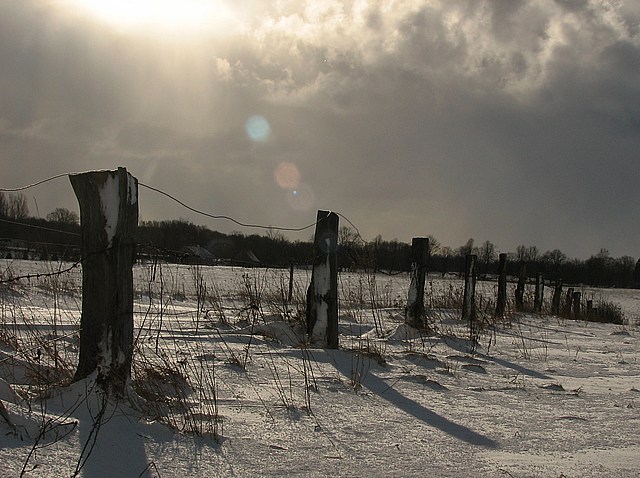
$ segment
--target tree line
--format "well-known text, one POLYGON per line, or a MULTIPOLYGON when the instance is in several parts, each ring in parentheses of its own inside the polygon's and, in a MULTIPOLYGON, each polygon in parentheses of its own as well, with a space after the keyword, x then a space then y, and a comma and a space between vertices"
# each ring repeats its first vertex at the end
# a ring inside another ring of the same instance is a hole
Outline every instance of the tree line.
MULTIPOLYGON (((283 267, 292 264, 303 265, 311 263, 313 253, 312 236, 306 241, 291 241, 278 231, 268 229, 265 234, 221 233, 179 218, 180 220, 142 221, 137 229, 140 256, 160 256, 166 260, 176 262, 218 262, 257 265, 276 267, 283 267), (196 251, 206 251, 206 257, 196 251)), ((5 257, 79 260, 80 228, 78 214, 65 208, 56 208, 44 218, 30 217, 27 198, 21 193, 5 195, 0 191, 0 253, 5 257)), ((540 271, 549 282, 561 279, 566 284, 583 284, 601 287, 640 288, 640 262, 629 256, 613 258, 605 248, 585 260, 570 258, 558 249, 542 252, 535 246, 519 245, 514 252, 508 253, 508 275, 518 276, 522 262, 526 264, 527 275, 534 278, 540 271)), ((397 240, 385 240, 379 235, 370 241, 365 241, 353 227, 343 226, 339 229, 338 264, 343 269, 390 273, 409 271, 411 266, 411 245, 397 240)), ((463 273, 467 254, 477 255, 479 275, 488 277, 497 274, 499 252, 493 243, 487 240, 477 245, 473 239, 456 248, 444 246, 434 236, 429 236, 429 272, 443 275, 463 273)))

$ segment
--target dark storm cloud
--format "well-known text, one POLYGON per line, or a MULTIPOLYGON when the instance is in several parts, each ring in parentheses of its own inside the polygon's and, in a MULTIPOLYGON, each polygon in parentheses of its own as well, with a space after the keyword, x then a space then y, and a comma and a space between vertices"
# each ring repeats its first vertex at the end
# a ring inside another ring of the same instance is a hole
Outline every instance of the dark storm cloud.
MULTIPOLYGON (((589 255, 606 246, 615 255, 638 253, 640 181, 636 160, 640 144, 640 9, 633 2, 428 0, 328 2, 244 2, 237 7, 243 16, 233 33, 180 42, 114 29, 57 2, 4 2, 0 7, 0 156, 8 185, 31 182, 35 175, 125 165, 144 182, 166 189, 200 208, 266 224, 298 225, 312 221, 317 208, 331 208, 347 215, 368 239, 378 234, 407 241, 414 235, 431 234, 455 248, 471 237, 491 240, 506 251, 521 243, 534 244, 543 250, 559 248, 571 255, 589 255), (308 202, 303 204, 275 182, 274 173, 281 162, 296 165, 308 202), (245 131, 246 120, 256 114, 268 119, 271 134, 266 141, 250 141, 245 131)), ((141 205, 143 218, 186 216, 201 221, 145 192, 141 205)), ((57 192, 51 190, 48 202, 55 205, 57 192)))

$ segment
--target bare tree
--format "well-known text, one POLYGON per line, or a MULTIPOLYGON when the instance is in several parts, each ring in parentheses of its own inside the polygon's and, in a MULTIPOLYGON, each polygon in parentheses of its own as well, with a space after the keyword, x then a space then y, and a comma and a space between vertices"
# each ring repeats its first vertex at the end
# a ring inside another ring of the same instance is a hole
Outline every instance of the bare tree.
POLYGON ((8 217, 15 220, 20 220, 25 219, 29 216, 28 202, 26 196, 21 193, 16 194, 9 194, 8 203, 8 217))
POLYGON ((495 260, 496 256, 496 250, 495 245, 488 240, 486 240, 479 248, 479 256, 484 266, 484 273, 486 274, 488 273, 489 263, 495 260))
POLYGON ((5 193, 0 192, 0 217, 7 217, 8 215, 8 202, 4 194, 5 193))
POLYGON ((529 246, 519 245, 516 249, 516 257, 518 261, 523 262, 535 262, 539 259, 540 255, 538 248, 535 246, 529 246))
POLYGON ((65 208, 56 208, 50 213, 46 217, 47 221, 60 223, 63 224, 75 225, 79 223, 79 219, 78 214, 65 208))
POLYGON ((561 266, 567 259, 566 255, 558 249, 554 249, 553 251, 549 251, 545 252, 542 256, 542 261, 555 276, 559 274, 561 266))
POLYGON ((346 247, 354 246, 360 244, 362 240, 359 235, 354 229, 349 226, 340 226, 338 233, 338 243, 343 246, 346 247))
POLYGON ((468 255, 472 254, 474 250, 474 240, 475 239, 471 238, 466 242, 466 244, 458 248, 458 255, 462 257, 466 257, 468 255))

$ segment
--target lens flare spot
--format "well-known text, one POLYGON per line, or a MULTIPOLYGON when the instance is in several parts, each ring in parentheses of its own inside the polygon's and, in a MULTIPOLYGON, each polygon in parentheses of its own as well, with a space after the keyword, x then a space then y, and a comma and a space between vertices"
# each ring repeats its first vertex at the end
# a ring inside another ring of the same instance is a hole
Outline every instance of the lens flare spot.
POLYGON ((262 142, 266 141, 269 137, 271 133, 271 128, 267 119, 262 116, 254 115, 249 118, 245 124, 245 130, 250 139, 256 142, 262 142))
POLYGON ((300 211, 308 211, 313 207, 315 200, 315 194, 309 185, 302 183, 295 189, 289 191, 287 198, 290 207, 295 210, 300 211))
POLYGON ((293 164, 289 162, 280 162, 274 172, 274 176, 277 183, 281 188, 291 190, 293 195, 297 195, 297 191, 296 189, 300 183, 301 175, 297 167, 293 164))

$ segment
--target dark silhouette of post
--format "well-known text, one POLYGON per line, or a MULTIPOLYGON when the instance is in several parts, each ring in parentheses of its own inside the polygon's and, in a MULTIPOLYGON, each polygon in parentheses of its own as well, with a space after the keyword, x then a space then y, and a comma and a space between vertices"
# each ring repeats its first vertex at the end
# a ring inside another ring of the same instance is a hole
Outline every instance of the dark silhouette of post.
POLYGON ((580 320, 581 318, 581 292, 577 291, 573 293, 573 316, 575 320, 580 320))
POLYGON ((122 396, 130 376, 133 347, 133 277, 132 268, 135 261, 136 233, 138 218, 138 181, 123 168, 113 171, 99 171, 70 175, 70 180, 79 203, 81 223, 81 250, 83 273, 82 305, 79 360, 74 380, 80 380, 97 371, 97 382, 107 393, 122 396))
POLYGON ((515 291, 515 305, 517 311, 524 311, 524 298, 526 278, 526 268, 527 264, 524 260, 520 264, 519 277, 517 285, 515 291))
POLYGON ((573 300, 574 288, 568 288, 567 291, 565 298, 565 301, 563 315, 568 319, 572 318, 572 302, 573 300))
POLYGON ((543 305, 544 297, 544 279, 543 275, 540 271, 536 277, 535 289, 534 296, 534 311, 541 314, 543 305))
POLYGON ((505 316, 507 301, 507 254, 502 252, 499 256, 498 283, 498 288, 496 306, 495 316, 501 318, 505 316))
POLYGON ((562 294, 562 279, 557 279, 555 283, 554 292, 552 300, 552 313, 556 315, 560 315, 561 300, 562 294))
POLYGON ((405 317, 405 323, 413 327, 420 328, 425 327, 424 316, 424 293, 427 269, 429 242, 428 238, 412 238, 412 258, 410 276, 410 282, 405 317))
POLYGON ((320 343, 329 348, 338 349, 338 308, 337 285, 337 258, 338 224, 339 220, 337 214, 327 211, 318 211, 314 242, 314 256, 311 282, 307 292, 307 330, 311 341, 320 343))
POLYGON ((476 311, 475 310, 475 297, 476 275, 476 269, 477 255, 467 255, 465 265, 465 280, 463 302, 463 308, 462 319, 472 322, 475 318, 476 311))

